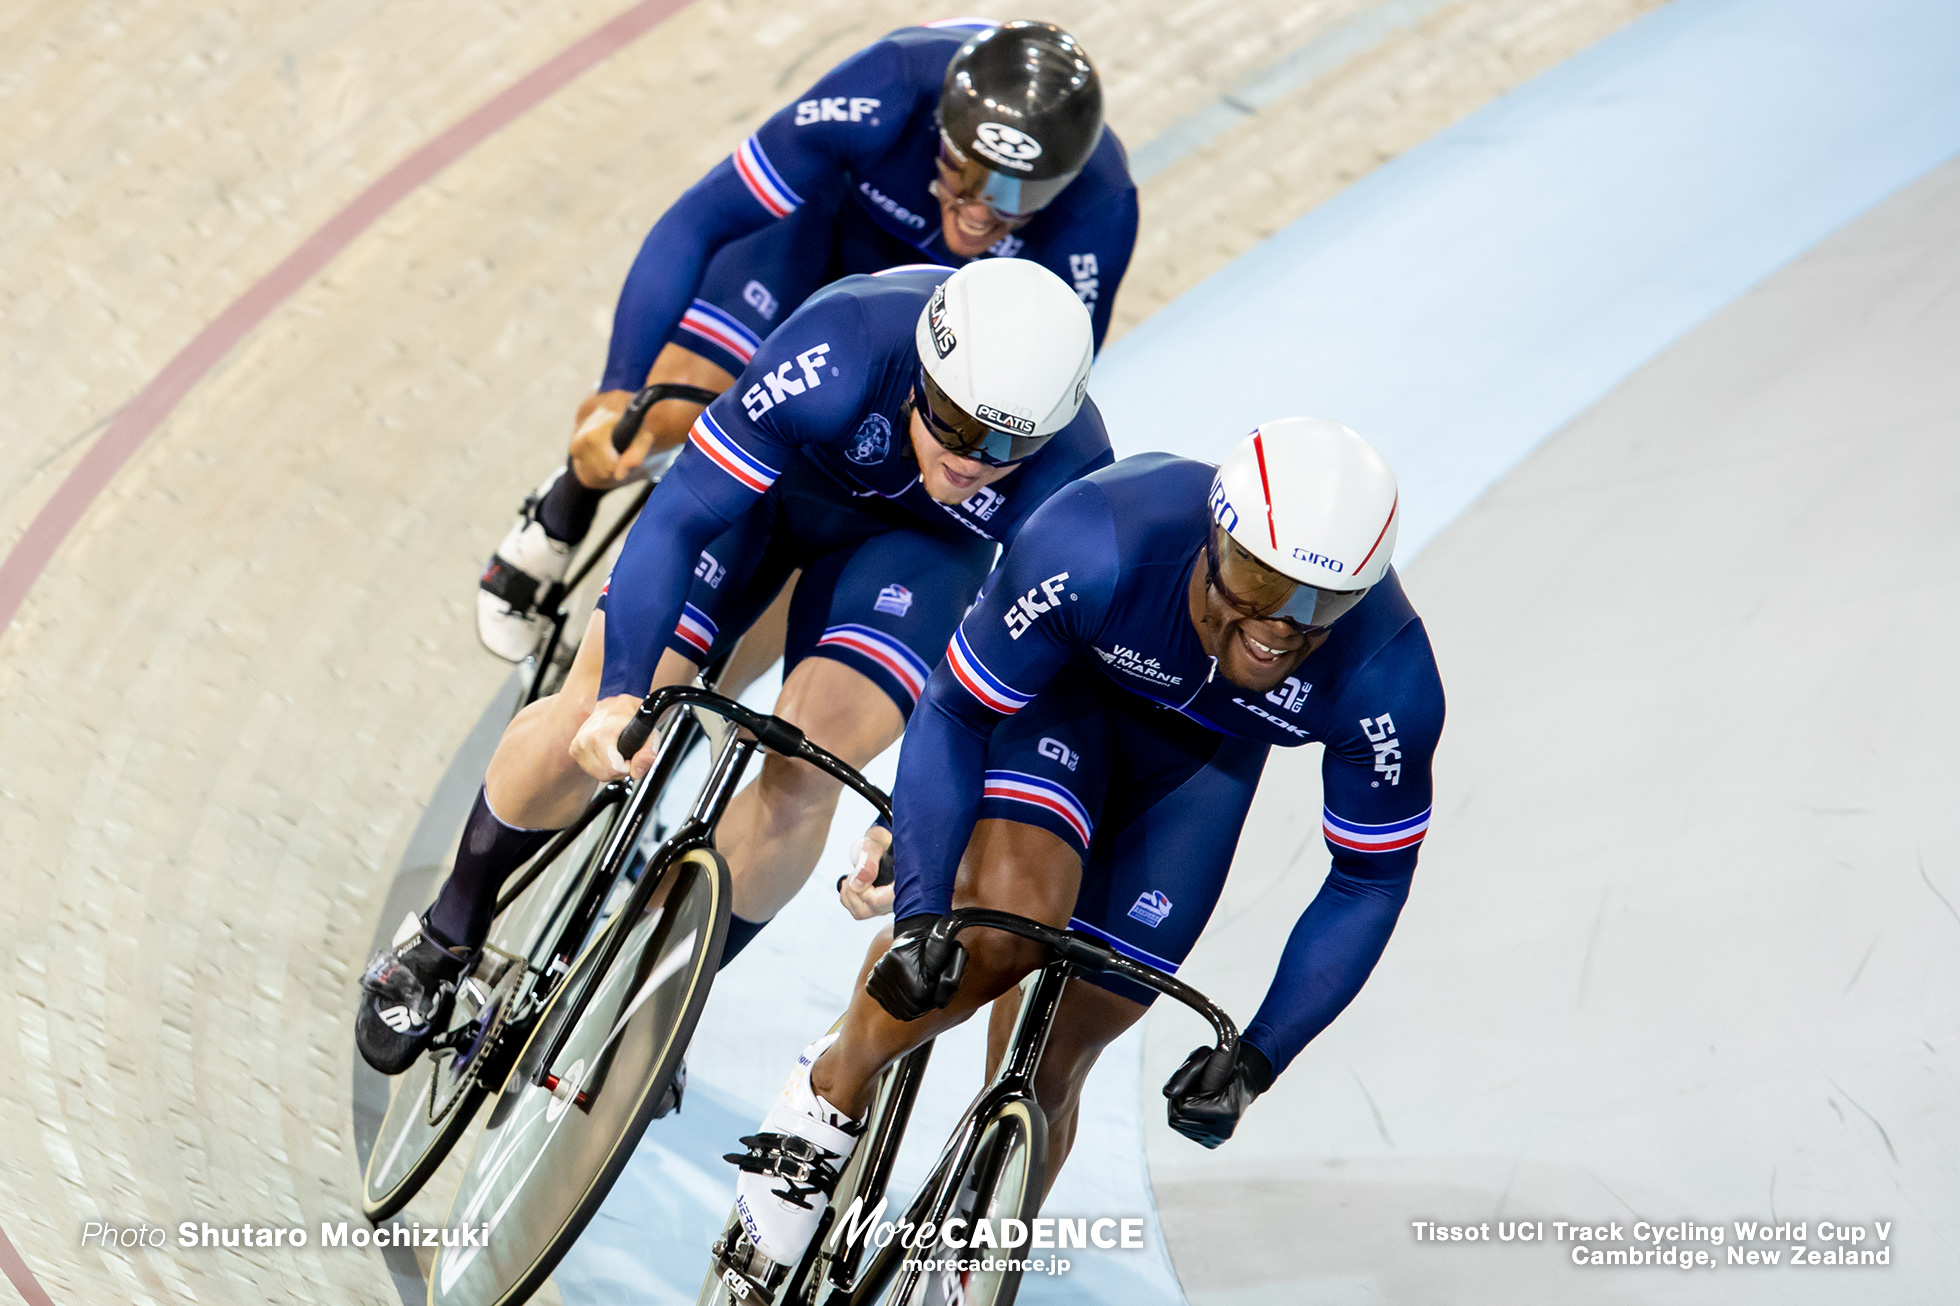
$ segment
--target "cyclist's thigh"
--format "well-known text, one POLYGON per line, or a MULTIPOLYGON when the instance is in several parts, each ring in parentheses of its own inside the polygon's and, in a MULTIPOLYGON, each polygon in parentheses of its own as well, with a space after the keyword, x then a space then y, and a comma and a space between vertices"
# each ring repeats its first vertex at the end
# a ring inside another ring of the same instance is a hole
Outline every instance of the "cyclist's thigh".
POLYGON ((865 676, 889 698, 906 719, 990 566, 993 546, 979 538, 954 542, 920 532, 895 528, 831 549, 806 564, 790 609, 785 651, 786 678, 810 657, 838 662, 865 676))
POLYGON ((696 295, 667 341, 714 363, 732 375, 740 375, 763 339, 829 278, 833 217, 828 206, 813 203, 723 248, 709 262, 696 295))
POLYGON ((1020 823, 1047 831, 1071 849, 1078 862, 1086 861, 1108 790, 1111 771, 1108 722, 1102 690, 1093 674, 1067 666, 1028 705, 996 727, 988 748, 979 815, 981 819, 1020 823))
MULTIPOLYGON (((1186 719, 1138 702, 1110 713, 1111 788, 1085 869, 1071 925, 1102 937, 1124 953, 1174 974, 1193 946, 1217 903, 1263 764, 1268 746, 1205 730, 1186 719)), ((1088 981, 1114 994, 1148 1006, 1155 993, 1117 978, 1102 976, 1088 981)))

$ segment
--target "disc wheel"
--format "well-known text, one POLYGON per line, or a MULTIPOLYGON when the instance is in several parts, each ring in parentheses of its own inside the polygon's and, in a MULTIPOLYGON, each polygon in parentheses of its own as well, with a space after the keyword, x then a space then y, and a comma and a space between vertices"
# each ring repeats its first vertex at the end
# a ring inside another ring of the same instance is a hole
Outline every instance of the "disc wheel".
POLYGON ((435 1172, 469 1126, 488 1093, 508 1067, 512 1045, 521 1040, 523 1032, 510 1028, 514 1016, 521 1020, 531 992, 524 959, 544 945, 543 935, 556 906, 575 889, 608 829, 609 821, 597 818, 495 922, 481 963, 471 977, 477 989, 455 1003, 448 1026, 452 1031, 477 1022, 480 1026, 466 1045, 426 1054, 390 1083, 391 1096, 363 1177, 362 1209, 371 1223, 385 1220, 406 1205, 435 1172))
POLYGON ((610 926, 631 931, 610 972, 597 978, 597 989, 554 1063, 554 1088, 531 1083, 565 995, 577 992, 598 951, 596 940, 567 974, 519 1055, 471 1157, 447 1218, 450 1229, 476 1229, 479 1246, 444 1246, 431 1266, 429 1306, 506 1306, 525 1300, 544 1281, 599 1207, 658 1110, 703 1007, 726 938, 730 892, 727 865, 710 849, 694 849, 675 859, 642 916, 610 926))
MULTIPOLYGON (((1033 1102, 1016 1098, 997 1106, 984 1123, 972 1163, 963 1177, 948 1219, 963 1218, 968 1238, 977 1220, 986 1219, 998 1230, 1000 1220, 1017 1219, 1029 1223, 1038 1211, 1043 1191, 1047 1142, 1045 1117, 1033 1102)), ((1021 1257, 1025 1249, 959 1248, 941 1240, 919 1256, 937 1263, 958 1262, 961 1269, 936 1269, 919 1275, 908 1291, 904 1274, 890 1302, 911 1306, 1013 1306, 1021 1276, 1019 1270, 972 1268, 988 1259, 1002 1264, 1021 1257)))

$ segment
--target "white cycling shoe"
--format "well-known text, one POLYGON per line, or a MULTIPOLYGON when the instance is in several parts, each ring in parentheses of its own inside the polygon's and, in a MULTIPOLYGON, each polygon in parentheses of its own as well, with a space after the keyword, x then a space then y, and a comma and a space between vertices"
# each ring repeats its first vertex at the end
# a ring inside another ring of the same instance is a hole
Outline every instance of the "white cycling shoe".
POLYGON ((538 601, 553 584, 565 578, 574 546, 548 537, 538 517, 539 505, 566 468, 560 467, 525 501, 517 520, 496 550, 479 582, 477 625, 480 640, 490 652, 510 662, 520 662, 534 651, 546 622, 537 613, 538 601))
POLYGON ((811 1085, 811 1067, 839 1035, 831 1032, 806 1048, 757 1134, 741 1140, 750 1152, 726 1157, 742 1168, 737 1180, 736 1210, 751 1243, 768 1259, 778 1264, 794 1265, 800 1260, 817 1228, 842 1169, 855 1148, 862 1127, 817 1095, 811 1085))

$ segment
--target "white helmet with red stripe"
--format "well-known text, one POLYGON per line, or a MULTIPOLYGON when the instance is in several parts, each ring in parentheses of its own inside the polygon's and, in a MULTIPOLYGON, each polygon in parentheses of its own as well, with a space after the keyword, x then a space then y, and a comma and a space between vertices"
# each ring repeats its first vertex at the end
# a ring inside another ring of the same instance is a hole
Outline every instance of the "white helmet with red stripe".
POLYGON ((1220 467, 1211 492, 1211 513, 1236 543, 1263 564, 1287 578, 1322 591, 1353 593, 1371 588, 1387 573, 1396 539, 1399 497, 1394 474, 1374 448, 1350 428, 1327 419, 1288 418, 1262 425, 1238 445, 1220 467))

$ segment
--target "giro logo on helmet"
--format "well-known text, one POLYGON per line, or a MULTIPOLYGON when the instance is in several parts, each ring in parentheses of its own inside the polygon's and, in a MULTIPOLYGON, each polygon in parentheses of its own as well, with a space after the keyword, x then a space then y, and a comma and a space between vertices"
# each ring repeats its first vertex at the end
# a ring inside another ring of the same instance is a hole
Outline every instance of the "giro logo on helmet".
POLYGON ((1024 172, 1032 170, 1032 161, 1042 154, 1042 146, 1036 139, 1014 127, 994 121, 982 122, 976 129, 972 145, 974 152, 1001 166, 1024 172))
POLYGON ((1295 559, 1328 569, 1338 574, 1345 571, 1345 564, 1322 554, 1296 547, 1291 552, 1295 559))
POLYGON ((1008 431, 1031 436, 1035 430, 1035 422, 1030 419, 1005 412, 985 403, 976 406, 974 415, 982 421, 1008 431))
POLYGON ((946 358, 957 345, 957 339, 946 320, 947 311, 945 286, 943 282, 935 291, 928 305, 927 322, 934 350, 940 359, 946 358))
POLYGON ((1236 530, 1238 525, 1238 515, 1228 500, 1222 477, 1215 478, 1210 495, 1210 507, 1215 520, 1229 533, 1236 530))

